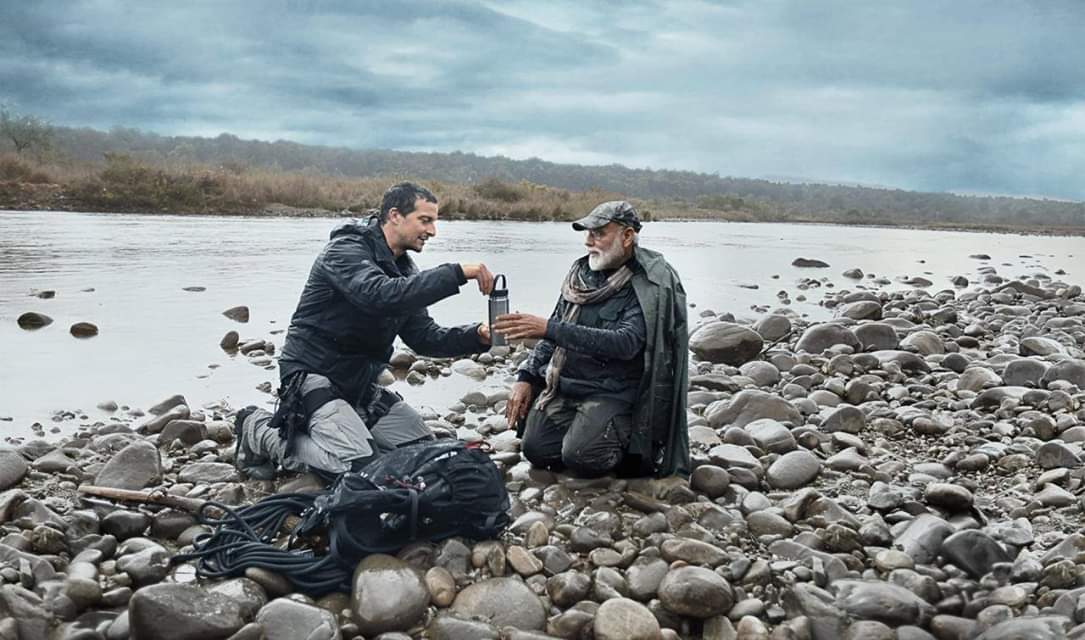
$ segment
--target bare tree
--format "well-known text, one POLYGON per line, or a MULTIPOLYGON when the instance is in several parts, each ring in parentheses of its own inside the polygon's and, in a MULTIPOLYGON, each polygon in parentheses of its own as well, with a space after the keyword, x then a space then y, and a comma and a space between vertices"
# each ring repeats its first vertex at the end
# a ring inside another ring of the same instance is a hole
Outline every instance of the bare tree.
POLYGON ((35 151, 39 154, 46 152, 51 148, 53 131, 51 125, 46 121, 35 116, 14 112, 4 105, 0 110, 0 137, 11 141, 17 153, 21 154, 25 151, 35 151))

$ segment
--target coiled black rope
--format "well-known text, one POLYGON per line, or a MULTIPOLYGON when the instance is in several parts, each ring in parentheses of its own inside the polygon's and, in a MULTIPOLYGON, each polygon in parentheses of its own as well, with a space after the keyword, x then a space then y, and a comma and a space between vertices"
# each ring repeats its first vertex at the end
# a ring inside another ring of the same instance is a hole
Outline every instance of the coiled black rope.
POLYGON ((316 494, 294 493, 271 496, 239 510, 214 501, 205 502, 195 515, 201 524, 214 527, 213 532, 197 535, 193 542, 193 551, 175 556, 170 562, 178 564, 195 560, 196 577, 214 579, 241 576, 248 567, 261 568, 286 577, 298 590, 317 596, 335 591, 350 591, 352 568, 341 564, 335 552, 320 556, 311 549, 284 549, 273 545, 287 519, 292 515, 300 516, 313 506, 316 494), (211 515, 210 510, 222 511, 222 518, 211 515))

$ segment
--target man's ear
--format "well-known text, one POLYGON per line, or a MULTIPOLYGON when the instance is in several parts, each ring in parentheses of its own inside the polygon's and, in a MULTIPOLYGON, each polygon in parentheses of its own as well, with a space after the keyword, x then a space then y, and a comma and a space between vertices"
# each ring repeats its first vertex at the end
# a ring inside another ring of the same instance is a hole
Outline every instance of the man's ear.
POLYGON ((632 228, 628 227, 624 227, 622 233, 622 244, 623 248, 628 249, 633 246, 633 239, 636 232, 632 228))
POLYGON ((394 208, 389 209, 388 216, 388 221, 398 225, 400 221, 403 216, 398 209, 393 207, 394 208))

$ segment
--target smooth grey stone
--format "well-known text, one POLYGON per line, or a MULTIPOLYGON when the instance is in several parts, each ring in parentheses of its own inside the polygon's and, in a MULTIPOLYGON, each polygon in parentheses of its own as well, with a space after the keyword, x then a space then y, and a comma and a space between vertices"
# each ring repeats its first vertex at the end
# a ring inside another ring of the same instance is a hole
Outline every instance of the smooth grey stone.
POLYGON ((248 578, 240 577, 226 580, 209 586, 207 590, 224 595, 237 602, 241 609, 241 614, 244 619, 251 620, 263 606, 268 603, 268 594, 258 583, 248 578))
POLYGON ((593 635, 596 640, 657 640, 660 636, 661 631, 659 623, 650 610, 641 603, 625 598, 614 598, 603 603, 597 611, 593 623, 593 635))
POLYGON ((178 475, 178 481, 196 484, 211 484, 225 482, 239 482, 241 477, 236 468, 231 464, 216 462, 195 462, 182 467, 178 475))
POLYGON ((552 602, 557 606, 564 608, 571 606, 587 597, 591 589, 592 580, 588 575, 575 571, 568 571, 549 577, 546 583, 546 591, 552 602))
POLYGON ((980 634, 975 640, 1016 640, 1026 638, 1030 640, 1061 640, 1066 637, 1066 632, 1074 625, 1072 620, 1059 616, 1042 616, 1038 617, 1022 617, 1000 623, 980 634))
POLYGON ((830 413, 821 424, 821 429, 827 433, 840 432, 855 434, 862 433, 866 427, 866 418, 862 411, 857 407, 847 405, 841 406, 830 413))
POLYGON ((913 557, 917 564, 927 564, 933 561, 937 555, 945 538, 953 533, 952 527, 942 519, 930 514, 921 514, 910 522, 900 535, 894 540, 894 546, 913 557))
POLYGON ((847 625, 847 615, 836 606, 832 595, 812 584, 806 583, 799 583, 783 591, 781 602, 788 618, 805 617, 809 622, 813 640, 826 640, 843 638, 847 625))
POLYGON ((1045 373, 1042 380, 1045 385, 1049 385, 1053 382, 1061 380, 1069 382, 1075 385, 1080 389, 1085 389, 1085 360, 1077 359, 1066 359, 1051 366, 1045 373))
POLYGON ((837 345, 845 345, 857 350, 862 346, 855 334, 848 327, 834 323, 814 324, 806 329, 795 347, 795 351, 799 352, 804 351, 808 353, 818 354, 837 345))
POLYGON ((458 594, 451 607, 452 612, 467 616, 476 616, 489 620, 492 625, 499 627, 510 626, 524 630, 542 630, 546 622, 546 612, 541 601, 525 583, 513 578, 491 578, 472 584, 464 589, 458 594))
POLYGON ((764 344, 762 337, 752 329, 730 322, 714 321, 702 326, 694 331, 689 338, 689 348, 700 360, 737 366, 748 362, 759 355, 764 344))
POLYGON ((1013 556, 1000 544, 984 532, 972 529, 960 531, 949 536, 942 543, 941 552, 948 560, 958 567, 966 571, 975 578, 979 578, 991 571, 992 566, 997 563, 1013 561, 1013 556))
POLYGON ((783 455, 770 466, 766 473, 766 479, 771 486, 778 489, 796 489, 806 484, 812 480, 820 473, 822 464, 814 455, 805 450, 796 450, 783 455))
POLYGON ((860 343, 861 351, 894 350, 898 348, 900 341, 896 331, 892 325, 882 322, 869 322, 858 325, 854 330, 854 334, 860 343))
POLYGON ((340 640, 341 636, 336 616, 325 609, 286 598, 279 598, 264 605, 256 616, 255 621, 263 627, 266 640, 291 640, 302 638, 309 640, 340 640))
POLYGON ((430 594, 420 573, 400 559, 382 554, 376 554, 365 557, 354 572, 351 607, 353 619, 363 634, 372 635, 387 631, 400 631, 408 629, 421 619, 430 603, 430 594))
POLYGON ((964 511, 971 507, 974 499, 971 491, 961 486, 948 483, 930 483, 925 487, 924 496, 927 503, 936 506, 952 511, 964 511))
POLYGON ((498 640, 501 636, 497 628, 485 622, 463 619, 453 615, 443 613, 436 616, 426 628, 426 633, 424 637, 434 640, 498 640))
POLYGON ((779 340, 790 334, 792 330, 791 320, 784 316, 776 314, 772 314, 759 319, 753 328, 763 339, 770 342, 779 340))
POLYGON ((773 453, 786 453, 797 448, 797 444, 795 438, 788 427, 773 419, 759 419, 748 424, 743 428, 753 439, 757 446, 765 451, 773 453))
POLYGON ((967 391, 978 392, 986 388, 999 386, 1003 384, 1002 378, 994 371, 986 367, 980 366, 971 366, 961 373, 957 382, 957 389, 960 391, 967 391))
POLYGON ((647 601, 657 596, 659 587, 670 568, 669 563, 659 558, 641 556, 636 559, 626 572, 626 577, 630 596, 641 601, 647 601))
POLYGON ((1042 361, 1029 358, 1019 358, 1007 364, 1002 373, 1003 384, 1014 386, 1027 386, 1034 387, 1039 386, 1043 377, 1050 365, 1042 361))
POLYGON ((742 427, 760 418, 771 418, 781 422, 796 425, 802 424, 802 416, 792 404, 777 395, 754 389, 747 389, 737 393, 732 399, 715 402, 706 408, 705 417, 713 428, 731 425, 742 427))
POLYGON ((696 540, 685 538, 675 538, 664 541, 660 548, 663 558, 670 562, 681 560, 691 564, 717 566, 727 559, 726 553, 716 545, 696 540))
POLYGON ((1081 464, 1081 460, 1078 453, 1072 448, 1062 442, 1054 441, 1049 441, 1040 446, 1036 453, 1036 464, 1043 469, 1068 468, 1075 468, 1081 464))
POLYGON ((720 498, 727 490, 731 481, 730 475, 724 468, 713 465, 700 465, 694 469, 690 477, 690 485, 694 490, 702 493, 711 499, 720 498))
POLYGON ((0 491, 6 490, 20 482, 26 474, 29 468, 26 460, 19 452, 9 449, 0 449, 0 491))
POLYGON ((733 592, 726 580, 718 574, 702 567, 684 566, 669 571, 660 584, 659 599, 666 609, 679 615, 702 619, 724 614, 730 609, 734 602, 733 592))
POLYGON ((860 619, 877 620, 893 626, 912 624, 924 627, 935 614, 935 608, 908 589, 892 584, 879 581, 839 580, 832 583, 830 590, 836 595, 836 605, 845 612, 860 619))
POLYGON ((239 605, 228 597, 188 584, 165 583, 145 587, 135 592, 130 600, 128 609, 132 634, 136 638, 154 638, 164 640, 207 640, 215 638, 225 638, 240 629, 244 624, 239 605))

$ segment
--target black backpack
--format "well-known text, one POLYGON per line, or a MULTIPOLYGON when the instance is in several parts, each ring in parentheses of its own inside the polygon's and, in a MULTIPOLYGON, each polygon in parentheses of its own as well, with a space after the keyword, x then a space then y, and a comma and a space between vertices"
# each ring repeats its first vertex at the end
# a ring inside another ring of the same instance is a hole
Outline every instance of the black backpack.
POLYGON ((488 455, 478 446, 448 439, 412 444, 381 455, 361 470, 342 474, 327 492, 304 494, 277 494, 235 511, 219 503, 207 502, 198 513, 201 522, 215 526, 214 532, 196 537, 193 552, 174 557, 174 563, 195 560, 197 577, 217 578, 241 575, 247 567, 261 567, 284 575, 301 591, 317 595, 337 590, 349 592, 351 575, 357 562, 368 554, 393 552, 416 540, 435 541, 457 536, 479 539, 494 538, 509 524, 509 499, 501 474, 488 455), (285 546, 272 544, 291 515, 301 517, 285 546), (209 516, 208 509, 218 508, 226 514, 222 519, 209 516))

